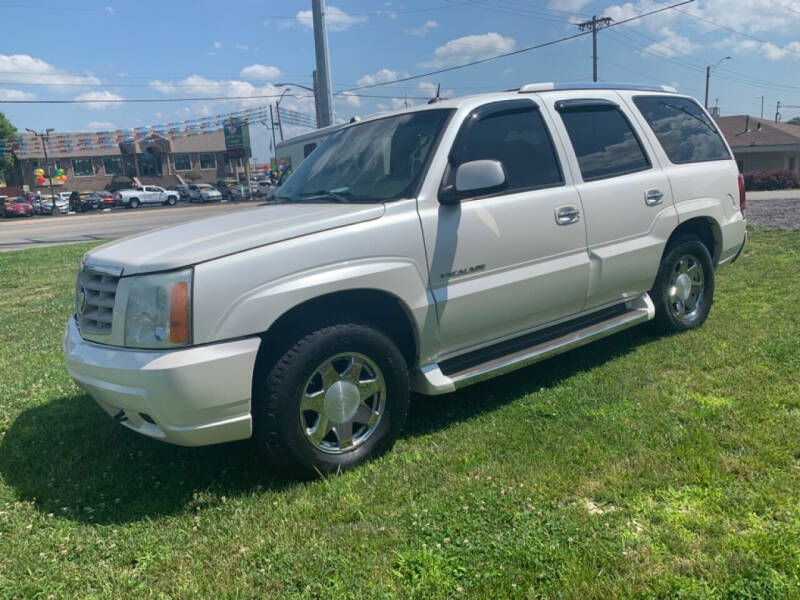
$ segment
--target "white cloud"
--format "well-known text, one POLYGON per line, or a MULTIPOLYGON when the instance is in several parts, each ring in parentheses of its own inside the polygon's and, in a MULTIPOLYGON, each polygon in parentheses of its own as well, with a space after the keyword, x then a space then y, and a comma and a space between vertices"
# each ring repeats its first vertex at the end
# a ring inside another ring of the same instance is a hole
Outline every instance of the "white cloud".
POLYGON ((405 76, 407 74, 384 68, 372 74, 368 74, 360 78, 357 82, 357 86, 373 85, 377 83, 385 83, 394 81, 405 76))
POLYGON ((419 27, 408 29, 406 31, 408 34, 419 37, 424 37, 431 31, 439 27, 439 23, 433 20, 429 20, 419 27))
POLYGON ((260 64, 254 64, 244 67, 240 72, 240 76, 244 78, 259 80, 269 80, 274 79, 280 76, 281 72, 277 67, 260 64))
POLYGON ((435 49, 433 60, 422 63, 418 66, 438 68, 486 58, 511 51, 515 48, 516 42, 513 38, 504 36, 493 31, 482 35, 469 35, 452 40, 435 49))
POLYGON ((580 10, 585 6, 590 3, 591 0, 549 0, 548 5, 547 3, 548 8, 569 12, 576 12, 580 10))
MULTIPOLYGON (((330 5, 326 5, 326 15, 327 29, 330 31, 343 31, 354 25, 367 21, 367 17, 356 15, 351 15, 336 6, 330 5)), ((301 26, 308 29, 313 29, 312 13, 311 9, 297 12, 296 19, 297 23, 301 26)))
POLYGON ((221 49, 223 46, 222 42, 216 41, 213 43, 213 47, 216 49, 221 49))
POLYGON ((408 99, 395 97, 396 98, 392 98, 390 103, 378 103, 378 107, 381 112, 394 111, 413 106, 417 103, 413 100, 408 99))
POLYGON ((105 5, 104 10, 107 14, 114 15, 115 13, 115 11, 113 7, 111 6, 106 6, 105 5))
MULTIPOLYGON (((774 0, 707 0, 702 3, 695 3, 673 10, 662 12, 655 16, 631 22, 630 25, 640 25, 654 31, 679 22, 682 27, 688 26, 700 33, 719 33, 721 29, 701 20, 706 19, 722 26, 756 35, 767 32, 788 33, 796 31, 800 23, 800 14, 775 6, 774 0), (701 19, 688 17, 687 13, 701 19)), ((638 0, 609 6, 602 14, 620 20, 665 7, 654 0, 638 0)), ((800 3, 796 0, 781 0, 781 3, 800 12, 800 3)))
POLYGON ((653 55, 665 57, 672 57, 684 54, 691 54, 702 47, 685 37, 678 34, 668 27, 663 27, 659 32, 664 39, 658 42, 646 46, 642 52, 642 56, 653 55))
POLYGON ((0 75, 5 82, 18 84, 33 83, 48 83, 66 87, 77 84, 99 84, 100 80, 93 76, 82 76, 69 74, 40 59, 24 54, 6 55, 0 54, 0 75))
MULTIPOLYGON (((609 17, 616 21, 621 21, 629 19, 638 15, 639 13, 636 7, 631 3, 629 2, 621 5, 613 5, 608 7, 602 14, 603 17, 609 17)), ((630 22, 630 25, 639 25, 639 20, 630 22)))
MULTIPOLYGON (((417 84, 417 88, 421 94, 432 98, 435 97, 438 88, 438 84, 428 81, 421 81, 417 84)), ((444 89, 439 92, 440 97, 445 98, 449 98, 454 96, 453 90, 448 89, 444 89)))
POLYGON ((114 107, 118 102, 102 102, 105 101, 112 101, 123 100, 123 97, 108 91, 91 91, 79 95, 75 97, 75 100, 89 102, 83 106, 91 110, 102 110, 114 107))
POLYGON ((250 46, 237 43, 235 46, 237 49, 245 51, 249 49, 249 47, 250 46))
POLYGON ((342 106, 343 109, 356 108, 361 107, 361 102, 359 97, 352 92, 347 92, 347 91, 335 95, 334 98, 337 103, 342 106))
POLYGON ((0 89, 0 100, 8 101, 31 100, 35 98, 35 94, 15 89, 0 89))
POLYGON ((86 124, 86 129, 93 131, 101 131, 116 130, 117 128, 116 124, 112 122, 106 121, 93 121, 86 124))

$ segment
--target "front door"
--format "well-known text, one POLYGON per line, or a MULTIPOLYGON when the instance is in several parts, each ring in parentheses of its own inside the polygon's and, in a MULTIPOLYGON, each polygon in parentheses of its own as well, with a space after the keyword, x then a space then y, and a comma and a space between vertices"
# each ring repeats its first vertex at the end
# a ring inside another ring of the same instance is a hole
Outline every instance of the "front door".
POLYGON ((579 196, 564 174, 560 152, 556 150, 548 130, 548 119, 529 98, 482 105, 465 119, 451 151, 442 186, 452 183, 456 168, 463 163, 484 159, 498 160, 503 164, 507 178, 506 188, 500 193, 463 199, 456 205, 446 205, 432 199, 419 206, 430 271, 430 284, 439 317, 441 354, 445 355, 524 331, 578 312, 584 304, 589 271, 586 241, 579 196), (574 215, 559 221, 558 213, 574 215))

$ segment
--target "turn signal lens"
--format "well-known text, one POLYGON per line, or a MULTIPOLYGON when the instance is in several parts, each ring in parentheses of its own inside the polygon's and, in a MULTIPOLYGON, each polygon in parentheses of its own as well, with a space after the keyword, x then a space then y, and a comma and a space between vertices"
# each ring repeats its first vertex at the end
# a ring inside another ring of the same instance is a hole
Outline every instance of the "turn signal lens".
POLYGON ((187 281, 181 281, 174 284, 171 291, 170 312, 169 341, 173 343, 188 343, 189 335, 189 293, 187 281))

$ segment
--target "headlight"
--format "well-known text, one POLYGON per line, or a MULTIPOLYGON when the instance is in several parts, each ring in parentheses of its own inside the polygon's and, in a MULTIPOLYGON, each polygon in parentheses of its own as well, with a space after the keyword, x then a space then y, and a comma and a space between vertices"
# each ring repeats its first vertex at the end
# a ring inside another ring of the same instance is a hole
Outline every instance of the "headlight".
POLYGON ((174 272, 131 277, 131 286, 128 299, 125 321, 125 347, 158 348, 186 346, 190 343, 192 268, 174 272))

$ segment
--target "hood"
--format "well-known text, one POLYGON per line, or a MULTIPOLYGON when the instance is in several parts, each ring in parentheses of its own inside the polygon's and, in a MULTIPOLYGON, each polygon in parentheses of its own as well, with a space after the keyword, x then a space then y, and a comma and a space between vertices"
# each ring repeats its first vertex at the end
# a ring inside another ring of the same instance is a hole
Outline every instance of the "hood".
POLYGON ((384 214, 384 204, 288 204, 264 206, 182 224, 115 241, 93 249, 85 256, 88 264, 122 267, 124 275, 174 269, 207 261, 219 257, 310 234, 379 218, 384 214))

